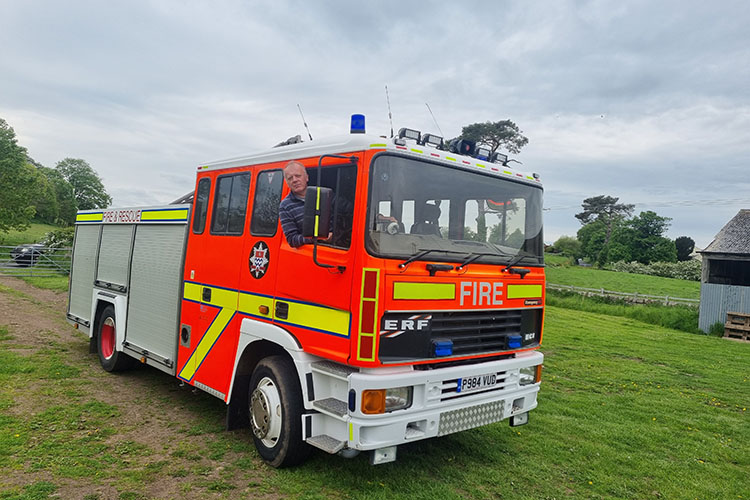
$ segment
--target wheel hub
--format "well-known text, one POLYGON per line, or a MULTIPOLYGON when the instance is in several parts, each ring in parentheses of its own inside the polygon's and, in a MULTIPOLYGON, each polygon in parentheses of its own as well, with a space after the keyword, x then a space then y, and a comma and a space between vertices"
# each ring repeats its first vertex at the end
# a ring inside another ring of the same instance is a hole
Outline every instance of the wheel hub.
POLYGON ((264 445, 271 448, 277 443, 280 436, 282 423, 281 398, 276 384, 269 377, 265 377, 258 382, 251 395, 249 406, 251 425, 252 430, 257 439, 261 440, 264 445))

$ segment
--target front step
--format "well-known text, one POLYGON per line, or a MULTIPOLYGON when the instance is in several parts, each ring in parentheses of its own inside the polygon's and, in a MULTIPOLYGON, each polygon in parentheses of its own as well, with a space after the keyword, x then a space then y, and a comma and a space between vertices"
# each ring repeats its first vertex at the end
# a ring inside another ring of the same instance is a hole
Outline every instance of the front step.
POLYGON ((330 454, 335 454, 342 450, 347 443, 344 441, 340 441, 328 435, 319 435, 307 439, 306 442, 311 445, 324 451, 330 454))
POLYGON ((359 372, 360 371, 356 368, 329 361, 319 361, 311 364, 312 371, 329 375, 341 380, 346 380, 350 374, 359 372))
POLYGON ((348 414, 348 406, 346 402, 333 398, 325 398, 327 399, 313 401, 313 407, 325 413, 328 413, 338 417, 343 417, 348 414))

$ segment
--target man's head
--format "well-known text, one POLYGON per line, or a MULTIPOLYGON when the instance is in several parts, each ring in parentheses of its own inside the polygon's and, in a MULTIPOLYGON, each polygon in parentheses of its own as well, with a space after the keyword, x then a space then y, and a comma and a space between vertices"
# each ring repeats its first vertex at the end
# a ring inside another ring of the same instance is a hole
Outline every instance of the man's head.
POLYGON ((291 161, 284 167, 284 178, 291 191, 298 197, 304 198, 308 182, 308 176, 305 167, 300 163, 296 161, 291 161))

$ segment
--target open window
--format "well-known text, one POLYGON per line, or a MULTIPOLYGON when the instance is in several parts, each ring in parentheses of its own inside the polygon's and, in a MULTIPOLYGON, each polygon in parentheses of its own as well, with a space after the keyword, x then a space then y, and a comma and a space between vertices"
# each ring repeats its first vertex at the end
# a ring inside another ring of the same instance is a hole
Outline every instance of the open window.
MULTIPOLYGON (((338 248, 348 249, 351 245, 357 176, 357 167, 353 164, 344 164, 344 165, 322 166, 320 172, 320 186, 332 189, 334 194, 332 217, 332 241, 319 241, 319 244, 332 246, 338 248)), ((309 186, 317 185, 318 172, 316 168, 308 168, 309 186)))

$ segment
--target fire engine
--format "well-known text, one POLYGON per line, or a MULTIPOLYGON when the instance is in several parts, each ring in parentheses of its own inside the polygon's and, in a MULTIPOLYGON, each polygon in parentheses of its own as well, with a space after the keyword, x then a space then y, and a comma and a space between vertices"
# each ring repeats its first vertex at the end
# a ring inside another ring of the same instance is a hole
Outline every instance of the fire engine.
POLYGON ((508 166, 507 157, 464 139, 447 144, 441 137, 403 128, 391 139, 365 133, 362 115, 355 115, 350 133, 329 139, 290 143, 254 154, 198 165, 194 195, 186 204, 81 211, 77 214, 67 319, 87 336, 105 371, 120 371, 139 363, 158 369, 227 403, 226 429, 249 427, 260 456, 275 468, 301 463, 314 447, 350 458, 366 450, 373 465, 393 461, 399 445, 508 420, 511 426, 524 425, 537 403, 543 357, 540 352, 545 294, 542 228, 542 185, 537 175, 522 173, 508 166), (304 198, 304 234, 309 245, 290 247, 279 224, 279 203, 290 192, 284 181, 284 167, 293 159, 307 168, 310 181, 304 198))

